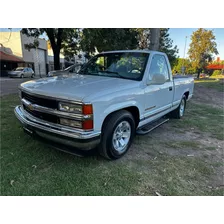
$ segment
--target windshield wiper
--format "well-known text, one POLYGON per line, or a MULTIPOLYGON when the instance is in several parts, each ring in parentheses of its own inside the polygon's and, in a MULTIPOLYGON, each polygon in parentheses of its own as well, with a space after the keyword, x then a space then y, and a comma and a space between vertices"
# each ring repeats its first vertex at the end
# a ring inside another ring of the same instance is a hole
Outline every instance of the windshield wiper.
POLYGON ((102 72, 105 72, 103 73, 115 74, 119 75, 119 73, 118 72, 108 71, 110 70, 106 70, 102 72))
POLYGON ((126 79, 128 78, 123 76, 117 72, 109 71, 110 70, 106 70, 104 71, 103 72, 103 73, 114 74, 116 74, 118 77, 126 79))

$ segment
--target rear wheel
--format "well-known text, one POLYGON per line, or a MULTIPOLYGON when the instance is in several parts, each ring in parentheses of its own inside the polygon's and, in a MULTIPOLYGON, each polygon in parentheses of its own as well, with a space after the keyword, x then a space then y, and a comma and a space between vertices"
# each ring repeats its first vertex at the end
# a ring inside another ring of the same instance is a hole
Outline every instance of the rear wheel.
POLYGON ((180 104, 179 104, 178 108, 177 108, 173 111, 171 113, 171 117, 174 118, 179 119, 184 116, 184 114, 186 106, 186 96, 184 95, 181 100, 180 104))
POLYGON ((135 133, 135 122, 133 117, 131 113, 127 111, 123 110, 122 110, 112 114, 111 116, 107 118, 103 126, 102 133, 102 137, 101 142, 98 148, 99 153, 104 157, 111 160, 117 159, 123 156, 129 149, 133 140, 135 133))

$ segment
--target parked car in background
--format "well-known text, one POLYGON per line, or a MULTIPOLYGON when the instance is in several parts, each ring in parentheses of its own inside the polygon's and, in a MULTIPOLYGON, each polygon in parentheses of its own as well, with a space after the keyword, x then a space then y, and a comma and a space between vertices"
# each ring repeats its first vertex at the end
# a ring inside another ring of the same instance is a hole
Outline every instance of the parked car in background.
POLYGON ((59 75, 63 74, 76 73, 81 69, 82 64, 74 64, 76 65, 72 65, 63 70, 57 70, 48 72, 47 76, 50 77, 59 75))
POLYGON ((13 70, 9 72, 8 71, 8 75, 10 78, 17 77, 22 78, 29 77, 34 78, 35 74, 33 70, 31 69, 33 68, 25 67, 18 67, 13 70))

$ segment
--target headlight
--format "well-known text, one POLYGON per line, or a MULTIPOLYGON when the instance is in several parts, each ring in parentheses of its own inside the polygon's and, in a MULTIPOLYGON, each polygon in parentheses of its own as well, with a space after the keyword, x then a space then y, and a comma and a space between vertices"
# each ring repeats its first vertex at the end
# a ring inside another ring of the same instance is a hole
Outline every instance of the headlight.
POLYGON ((59 110, 67 112, 82 114, 83 110, 82 109, 82 105, 78 105, 67 103, 60 102, 59 105, 59 110))
POLYGON ((82 122, 80 121, 72 120, 70 119, 60 118, 60 124, 67 126, 69 126, 79 128, 81 129, 82 127, 82 122))

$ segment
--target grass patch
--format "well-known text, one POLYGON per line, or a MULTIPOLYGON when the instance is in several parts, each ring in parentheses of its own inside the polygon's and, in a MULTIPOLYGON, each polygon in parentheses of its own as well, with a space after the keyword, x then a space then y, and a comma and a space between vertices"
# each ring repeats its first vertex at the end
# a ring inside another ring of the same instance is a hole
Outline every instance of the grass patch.
POLYGON ((205 147, 206 150, 216 150, 216 147, 212 146, 208 146, 210 147, 205 147))
POLYGON ((187 148, 198 149, 200 148, 200 144, 198 142, 194 141, 169 141, 171 142, 166 142, 165 145, 170 148, 180 149, 183 148, 187 148))
MULTIPOLYGON (((171 157, 164 155, 160 155, 157 160, 145 161, 146 160, 138 161, 136 169, 140 170, 142 169, 146 170, 142 173, 142 177, 141 181, 142 183, 142 187, 138 194, 142 195, 151 195, 156 192, 158 192, 163 195, 210 195, 212 190, 208 188, 208 182, 209 176, 214 174, 214 169, 207 163, 203 160, 198 158, 180 157, 171 158, 171 157), (148 166, 148 170, 144 169, 148 166)), ((218 195, 222 194, 222 191, 215 191, 218 195)))
POLYGON ((196 85, 205 87, 211 89, 209 88, 215 89, 221 92, 224 92, 224 84, 223 80, 217 80, 219 79, 214 80, 210 80, 209 79, 205 80, 196 80, 194 81, 196 85))
POLYGON ((223 110, 202 104, 197 104, 190 102, 189 102, 187 106, 187 108, 186 113, 184 118, 180 120, 172 120, 172 126, 175 127, 182 129, 183 128, 188 129, 190 128, 197 129, 202 132, 206 132, 210 134, 212 138, 213 137, 219 140, 224 140, 224 132, 223 127, 224 121, 223 110))

